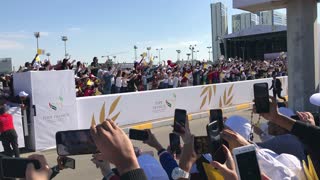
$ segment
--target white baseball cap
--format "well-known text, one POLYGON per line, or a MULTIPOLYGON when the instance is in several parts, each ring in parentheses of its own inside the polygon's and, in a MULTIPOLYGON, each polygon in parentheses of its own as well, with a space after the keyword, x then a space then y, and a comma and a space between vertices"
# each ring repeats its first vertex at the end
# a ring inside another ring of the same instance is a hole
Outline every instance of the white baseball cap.
POLYGON ((27 97, 28 95, 25 91, 21 91, 19 94, 19 97, 27 97))

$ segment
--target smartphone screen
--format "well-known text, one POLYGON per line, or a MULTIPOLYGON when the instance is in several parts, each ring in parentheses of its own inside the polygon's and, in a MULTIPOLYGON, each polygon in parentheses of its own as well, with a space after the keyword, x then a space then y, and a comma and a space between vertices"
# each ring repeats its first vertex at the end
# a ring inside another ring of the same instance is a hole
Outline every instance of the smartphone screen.
POLYGON ((184 133, 181 127, 185 127, 187 113, 186 110, 177 109, 175 110, 174 121, 174 131, 180 133, 184 133))
POLYGON ((223 114, 221 109, 211 109, 210 112, 210 123, 214 121, 217 121, 222 120, 223 122, 223 114))
POLYGON ((269 108, 269 94, 268 83, 258 83, 254 84, 254 92, 255 104, 257 113, 269 113, 270 109, 269 108))
POLYGON ((177 154, 181 154, 180 141, 180 136, 176 135, 178 134, 170 133, 169 136, 171 150, 172 152, 177 154))
POLYGON ((235 155, 237 163, 238 169, 240 175, 240 179, 242 180, 249 179, 255 180, 259 180, 261 179, 261 175, 255 151, 249 151, 239 154, 235 155))
POLYGON ((29 163, 33 163, 35 169, 40 169, 40 162, 37 160, 33 160, 21 158, 14 158, 6 157, 2 157, 1 160, 1 174, 3 178, 25 178, 25 174, 27 166, 29 163))
POLYGON ((129 129, 129 138, 135 140, 143 141, 148 140, 148 132, 144 130, 129 129))
POLYGON ((63 165, 66 169, 67 168, 75 169, 75 159, 74 159, 67 157, 63 157, 63 161, 62 159, 63 165))
POLYGON ((209 142, 209 146, 210 154, 211 154, 214 161, 219 161, 217 162, 223 163, 226 161, 226 157, 223 151, 222 145, 228 142, 224 142, 220 135, 220 134, 223 129, 220 127, 223 126, 223 121, 221 126, 221 121, 215 121, 213 122, 208 124, 207 127, 207 131, 209 142))
POLYGON ((199 137, 194 137, 194 149, 197 155, 198 154, 205 154, 210 153, 209 146, 208 137, 206 136, 197 136, 199 137))
POLYGON ((98 153, 98 150, 91 136, 89 128, 88 130, 82 130, 64 131, 58 132, 56 133, 56 137, 57 151, 58 155, 63 156, 75 155, 92 154, 98 153))

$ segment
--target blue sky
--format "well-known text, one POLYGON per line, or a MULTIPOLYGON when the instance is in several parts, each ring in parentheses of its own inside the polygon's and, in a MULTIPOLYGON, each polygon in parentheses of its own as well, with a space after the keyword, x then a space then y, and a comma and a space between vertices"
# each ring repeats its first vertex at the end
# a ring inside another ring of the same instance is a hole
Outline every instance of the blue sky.
MULTIPOLYGON (((15 66, 22 64, 26 61, 31 61, 35 54, 36 50, 36 41, 32 33, 36 31, 41 31, 41 36, 39 40, 40 47, 51 53, 51 58, 53 62, 64 57, 64 47, 60 36, 67 35, 69 39, 67 43, 68 53, 72 55, 72 59, 90 62, 93 56, 97 56, 101 59, 102 55, 116 54, 119 61, 131 62, 134 58, 133 45, 139 46, 139 53, 145 51, 146 47, 151 46, 153 55, 158 55, 154 50, 157 48, 163 48, 161 56, 165 59, 176 59, 176 49, 182 49, 182 58, 186 59, 187 48, 191 44, 197 44, 199 52, 197 56, 202 59, 208 57, 208 51, 206 47, 211 45, 210 3, 218 1, 216 0, 135 0, 125 0, 115 1, 107 0, 103 1, 99 0, 59 0, 49 1, 31 0, 27 1, 15 0, 1 1, 0 21, 2 25, 0 31, 0 57, 12 57, 15 66)), ((229 24, 229 30, 231 30, 231 15, 239 13, 242 11, 232 9, 232 0, 221 0, 228 6, 229 24)))

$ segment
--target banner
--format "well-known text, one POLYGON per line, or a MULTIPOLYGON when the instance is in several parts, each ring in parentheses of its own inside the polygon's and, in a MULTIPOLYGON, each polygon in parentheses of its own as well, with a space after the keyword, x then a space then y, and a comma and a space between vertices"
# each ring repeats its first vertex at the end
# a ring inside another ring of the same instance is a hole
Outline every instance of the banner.
POLYGON ((55 135, 57 131, 70 130, 78 128, 77 120, 76 97, 74 71, 70 70, 65 70, 63 71, 46 71, 19 73, 14 74, 15 95, 16 94, 23 90, 27 92, 31 100, 31 130, 30 135, 32 143, 31 148, 37 151, 55 147, 56 144, 55 139, 55 135))
POLYGON ((40 55, 44 55, 45 54, 45 50, 43 49, 37 49, 37 54, 40 55))
MULTIPOLYGON (((19 148, 21 148, 25 147, 24 135, 23 130, 22 118, 21 113, 21 108, 19 107, 10 107, 7 113, 11 114, 13 116, 14 126, 18 136, 18 142, 19 148)), ((3 147, 1 142, 0 145, 0 151, 3 151, 3 147)))
MULTIPOLYGON (((191 87, 140 92, 123 94, 119 94, 103 96, 78 98, 77 104, 79 128, 81 129, 90 127, 92 120, 98 123, 106 118, 113 119, 121 126, 140 123, 153 120, 171 117, 173 117, 175 108, 186 109, 188 113, 195 113, 215 108, 224 108, 236 105, 252 102, 253 98, 253 84, 257 83, 266 82, 271 86, 272 79, 262 79, 260 80, 244 81, 240 82, 216 84, 211 85, 191 87)), ((282 94, 283 96, 287 95, 288 90, 287 85, 287 77, 282 77, 281 80, 283 89, 282 94)), ((272 95, 272 91, 270 91, 270 95, 272 95)))
POLYGON ((55 147, 56 143, 55 138, 55 133, 59 131, 77 129, 77 115, 75 90, 75 86, 74 71, 46 71, 44 72, 37 72, 31 73, 32 88, 33 100, 33 104, 35 107, 36 114, 34 116, 34 124, 35 138, 36 150, 41 150, 52 147, 55 147), (39 89, 44 89, 45 86, 45 90, 39 92, 39 89), (48 80, 50 81, 48 84, 48 80))

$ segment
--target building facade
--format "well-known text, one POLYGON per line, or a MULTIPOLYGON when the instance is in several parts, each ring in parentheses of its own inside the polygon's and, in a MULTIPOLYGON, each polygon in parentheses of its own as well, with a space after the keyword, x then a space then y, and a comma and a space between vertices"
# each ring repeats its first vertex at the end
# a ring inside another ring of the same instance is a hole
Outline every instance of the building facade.
POLYGON ((10 58, 0 58, 0 74, 3 73, 11 73, 12 71, 12 59, 10 58))
POLYGON ((274 11, 263 11, 259 13, 260 24, 265 25, 281 25, 286 26, 287 24, 287 18, 286 14, 280 13, 282 12, 274 11))
POLYGON ((237 14, 232 16, 232 23, 233 27, 232 28, 232 33, 238 32, 244 29, 246 29, 254 26, 259 24, 259 16, 257 14, 249 13, 243 13, 241 14, 237 14))
POLYGON ((223 37, 228 34, 228 23, 227 8, 225 5, 220 2, 212 4, 211 5, 211 11, 212 39, 212 51, 213 61, 217 61, 221 55, 225 55, 225 47, 223 41, 223 37))

